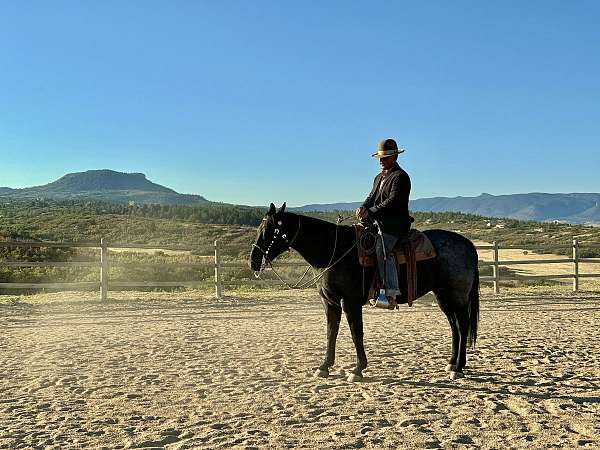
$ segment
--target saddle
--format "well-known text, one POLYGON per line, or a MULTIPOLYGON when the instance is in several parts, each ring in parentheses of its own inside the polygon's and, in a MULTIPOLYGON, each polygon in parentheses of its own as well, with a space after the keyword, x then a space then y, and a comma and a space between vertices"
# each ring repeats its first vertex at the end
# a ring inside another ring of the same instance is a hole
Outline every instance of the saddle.
MULTIPOLYGON (((411 229, 405 239, 399 240, 388 257, 393 257, 395 261, 398 275, 402 274, 403 265, 405 265, 406 277, 406 301, 410 307, 417 295, 417 262, 435 258, 437 255, 431 242, 425 234, 415 229, 411 229)), ((358 245, 358 253, 359 263, 365 267, 372 267, 376 266, 375 240, 377 238, 376 233, 372 228, 359 225, 355 226, 358 245)), ((383 282, 376 269, 369 294, 369 298, 374 297, 381 287, 383 289, 383 282)))

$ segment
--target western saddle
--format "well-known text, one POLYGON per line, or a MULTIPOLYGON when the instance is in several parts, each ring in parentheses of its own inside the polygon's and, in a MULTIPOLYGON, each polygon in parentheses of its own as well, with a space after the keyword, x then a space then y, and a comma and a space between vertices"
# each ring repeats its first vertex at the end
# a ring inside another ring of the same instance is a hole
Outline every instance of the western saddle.
MULTIPOLYGON (((408 234, 407 238, 399 240, 388 257, 393 257, 395 261, 398 274, 401 273, 401 266, 406 264, 406 284, 407 288, 406 295, 406 301, 410 307, 417 295, 417 271, 416 262, 436 258, 436 253, 434 247, 428 237, 423 233, 415 229, 411 229, 408 234)), ((359 263, 365 267, 373 267, 377 265, 375 250, 375 239, 377 239, 377 231, 375 227, 358 223, 355 227, 358 244, 359 263)), ((383 281, 379 275, 378 269, 375 271, 368 298, 373 298, 380 289, 383 288, 383 281)))

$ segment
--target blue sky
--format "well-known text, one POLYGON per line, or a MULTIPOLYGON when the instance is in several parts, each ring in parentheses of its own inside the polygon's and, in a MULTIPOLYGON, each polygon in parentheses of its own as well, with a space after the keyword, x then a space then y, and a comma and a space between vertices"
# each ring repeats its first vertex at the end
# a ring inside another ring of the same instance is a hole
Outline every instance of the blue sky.
POLYGON ((380 139, 393 136, 406 151, 399 161, 412 177, 412 198, 443 196, 537 192, 600 192, 600 3, 593 1, 406 2, 154 1, 83 1, 3 2, 0 8, 0 186, 22 187, 47 183, 69 172, 103 168, 144 173, 152 180, 182 192, 200 194, 212 200, 245 204, 283 203, 294 205, 363 200, 379 167, 370 156, 380 139))

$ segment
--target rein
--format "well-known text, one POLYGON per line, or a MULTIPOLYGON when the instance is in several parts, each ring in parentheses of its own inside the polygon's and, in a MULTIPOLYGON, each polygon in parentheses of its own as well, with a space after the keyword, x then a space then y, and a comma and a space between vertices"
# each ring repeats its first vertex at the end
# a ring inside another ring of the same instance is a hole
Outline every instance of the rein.
MULTIPOLYGON (((300 284, 308 272, 312 268, 309 266, 299 280, 293 285, 291 285, 282 278, 273 266, 272 261, 267 254, 279 235, 280 231, 277 227, 274 231, 274 236, 269 245, 266 251, 254 243, 252 246, 260 250, 263 254, 263 265, 265 261, 279 280, 281 282, 289 289, 306 289, 314 284, 325 275, 325 273, 335 266, 357 246, 358 242, 356 242, 339 258, 333 263, 337 247, 339 224, 351 216, 346 217, 338 216, 336 223, 336 231, 333 251, 326 268, 321 273, 310 280, 301 284, 300 284)), ((289 250, 300 233, 301 225, 301 219, 298 220, 298 228, 292 240, 288 242, 286 234, 282 234, 281 238, 285 240, 289 250)), ((262 266, 259 271, 255 273, 255 277, 259 278, 263 268, 262 266)))

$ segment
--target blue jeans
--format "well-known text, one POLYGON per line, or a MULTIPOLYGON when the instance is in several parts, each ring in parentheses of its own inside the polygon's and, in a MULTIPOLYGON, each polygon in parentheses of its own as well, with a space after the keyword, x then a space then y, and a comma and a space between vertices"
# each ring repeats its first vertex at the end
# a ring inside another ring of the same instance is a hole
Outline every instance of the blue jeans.
POLYGON ((376 251, 380 276, 383 281, 386 293, 386 296, 392 297, 400 294, 397 271, 394 257, 391 254, 392 249, 398 240, 398 237, 383 232, 382 235, 378 236, 376 242, 376 251), (385 253, 384 250, 384 244, 385 246, 385 253))

